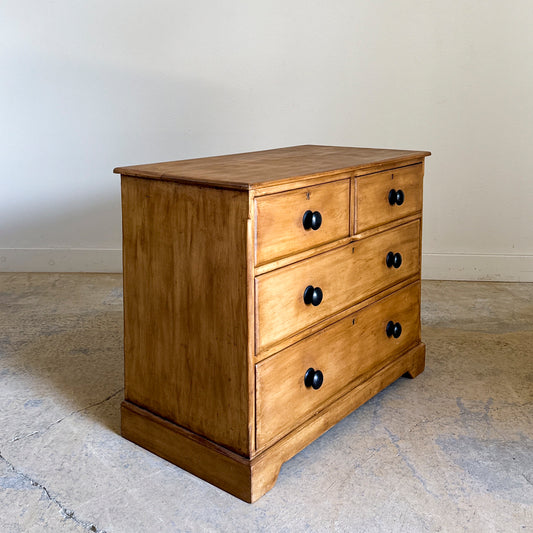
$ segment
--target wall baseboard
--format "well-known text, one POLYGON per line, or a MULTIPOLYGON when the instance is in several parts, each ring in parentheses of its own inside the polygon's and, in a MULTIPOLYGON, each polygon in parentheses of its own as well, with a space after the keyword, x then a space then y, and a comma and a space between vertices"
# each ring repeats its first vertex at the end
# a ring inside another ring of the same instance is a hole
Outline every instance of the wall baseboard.
MULTIPOLYGON (((450 254, 429 253, 422 256, 422 278, 438 280, 501 281, 533 282, 533 255, 450 254)), ((122 264, 121 249, 70 249, 52 248, 50 249, 0 249, 0 272, 89 272, 118 273, 122 272, 122 264)))
POLYGON ((533 282, 533 255, 475 254, 465 254, 449 253, 445 254, 435 253, 422 254, 422 279, 445 280, 492 281, 533 282))
POLYGON ((83 249, 61 248, 51 248, 49 249, 0 249, 0 272, 87 272, 118 273, 122 272, 122 249, 83 249))

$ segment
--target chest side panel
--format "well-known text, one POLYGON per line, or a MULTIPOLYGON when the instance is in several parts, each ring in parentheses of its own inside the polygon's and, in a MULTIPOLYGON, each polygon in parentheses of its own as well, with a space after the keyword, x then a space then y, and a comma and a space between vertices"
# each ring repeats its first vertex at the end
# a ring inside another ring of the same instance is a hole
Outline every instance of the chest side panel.
POLYGON ((245 455, 250 452, 249 431, 250 410, 247 359, 248 333, 247 304, 247 240, 248 194, 243 192, 193 186, 161 181, 122 177, 125 339, 125 395, 127 400, 196 433, 245 455))

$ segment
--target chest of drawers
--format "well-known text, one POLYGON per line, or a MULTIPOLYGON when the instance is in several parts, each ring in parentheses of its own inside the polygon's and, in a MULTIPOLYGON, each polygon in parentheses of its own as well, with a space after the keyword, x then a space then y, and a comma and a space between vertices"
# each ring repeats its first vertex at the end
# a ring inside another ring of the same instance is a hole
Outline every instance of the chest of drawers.
POLYGON ((282 464, 348 414, 402 375, 414 377, 424 369, 425 348, 420 338, 420 277, 422 186, 425 152, 306 145, 267 151, 118 168, 122 188, 125 344, 125 399, 122 405, 122 435, 143 447, 248 502, 254 502, 274 485, 282 464))

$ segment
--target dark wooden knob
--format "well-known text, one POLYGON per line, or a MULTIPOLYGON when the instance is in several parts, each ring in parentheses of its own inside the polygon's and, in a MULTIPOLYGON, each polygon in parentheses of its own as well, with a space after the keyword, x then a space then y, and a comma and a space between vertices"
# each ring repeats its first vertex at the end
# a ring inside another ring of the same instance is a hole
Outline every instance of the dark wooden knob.
POLYGON ((401 266, 402 262, 402 257, 400 253, 395 253, 394 256, 393 266, 394 268, 398 268, 401 266))
POLYGON ((398 190, 396 194, 396 205, 402 205, 404 201, 404 193, 402 190, 398 190))
POLYGON ((304 378, 304 382, 306 387, 308 388, 312 387, 313 389, 318 390, 322 386, 323 382, 323 374, 320 370, 316 370, 310 367, 306 372, 304 378))
POLYGON ((402 332, 402 327, 400 323, 398 322, 394 323, 393 321, 389 321, 386 326, 386 333, 388 337, 390 337, 399 338, 402 332))
POLYGON ((308 230, 310 229, 314 230, 318 230, 321 226, 322 222, 322 217, 321 213, 317 211, 313 212, 310 210, 308 210, 304 213, 302 222, 304 229, 308 230))
POLYGON ((404 192, 400 190, 391 189, 389 192, 388 199, 390 205, 402 205, 405 199, 404 192))
POLYGON ((402 262, 402 257, 400 253, 394 253, 391 251, 387 253, 386 260, 386 264, 388 268, 395 267, 393 268, 398 268, 401 266, 402 262))
POLYGON ((306 305, 312 304, 314 306, 318 306, 321 302, 323 298, 323 294, 320 287, 314 287, 310 285, 306 287, 304 293, 303 298, 306 305))

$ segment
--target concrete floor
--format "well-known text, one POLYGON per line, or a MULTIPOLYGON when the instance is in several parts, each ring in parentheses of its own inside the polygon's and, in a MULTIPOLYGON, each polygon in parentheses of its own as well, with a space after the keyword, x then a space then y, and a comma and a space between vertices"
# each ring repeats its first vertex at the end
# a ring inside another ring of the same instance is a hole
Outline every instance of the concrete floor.
POLYGON ((0 285, 0 532, 80 531, 137 532, 200 531, 335 531, 366 532, 399 531, 496 532, 533 531, 533 284, 430 282, 423 283, 423 339, 428 346, 426 371, 414 380, 400 379, 284 465, 274 489, 252 506, 244 503, 119 437, 119 406, 123 396, 121 275, 1 274, 0 285))

